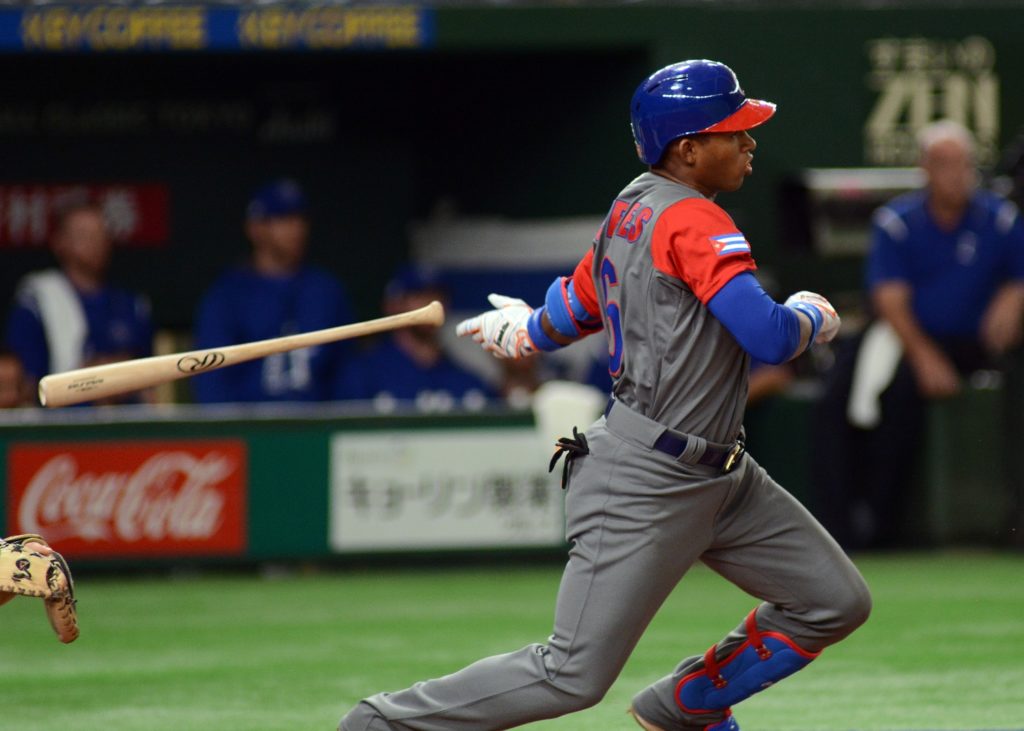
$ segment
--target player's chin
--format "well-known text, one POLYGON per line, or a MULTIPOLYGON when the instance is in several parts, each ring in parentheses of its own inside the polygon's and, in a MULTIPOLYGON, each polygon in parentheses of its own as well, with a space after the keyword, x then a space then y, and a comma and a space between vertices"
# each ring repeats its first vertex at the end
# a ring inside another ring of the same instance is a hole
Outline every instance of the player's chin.
POLYGON ((745 180, 745 176, 741 175, 724 183, 719 189, 723 192, 733 192, 741 188, 745 180))

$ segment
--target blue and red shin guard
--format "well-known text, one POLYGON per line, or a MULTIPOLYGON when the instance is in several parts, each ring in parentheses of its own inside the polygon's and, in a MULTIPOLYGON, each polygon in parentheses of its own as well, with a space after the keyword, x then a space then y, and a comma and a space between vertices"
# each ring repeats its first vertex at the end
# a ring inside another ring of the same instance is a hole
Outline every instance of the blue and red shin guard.
POLYGON ((759 631, 756 626, 756 608, 746 618, 746 640, 723 660, 716 659, 717 645, 713 645, 704 656, 703 667, 683 677, 676 686, 675 700, 684 713, 693 716, 725 710, 727 718, 708 727, 707 731, 738 731, 738 726, 732 717, 730 707, 805 667, 821 653, 808 652, 797 646, 793 640, 781 633, 759 631))

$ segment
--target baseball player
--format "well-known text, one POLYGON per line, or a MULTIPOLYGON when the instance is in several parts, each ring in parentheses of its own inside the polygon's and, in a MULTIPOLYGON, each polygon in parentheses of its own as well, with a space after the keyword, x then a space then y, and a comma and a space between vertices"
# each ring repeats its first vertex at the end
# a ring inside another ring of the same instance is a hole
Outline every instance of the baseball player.
POLYGON ((842 639, 868 618, 870 594, 858 571, 822 527, 744 451, 742 425, 749 359, 779 364, 834 336, 840 319, 823 296, 801 291, 778 305, 757 284, 750 243, 713 199, 718 193, 737 190, 751 172, 755 142, 748 132, 775 113, 774 104, 746 98, 732 70, 720 63, 696 59, 668 66, 644 80, 631 101, 631 118, 639 156, 650 168, 618 194, 594 243, 571 276, 555 279, 537 310, 512 297, 490 295, 493 310, 459 324, 457 330, 502 358, 525 358, 540 350, 553 350, 603 328, 608 339, 613 392, 604 415, 583 434, 559 440, 565 454, 567 538, 573 544, 559 591, 554 628, 548 642, 480 661, 452 675, 366 698, 341 720, 341 731, 478 731, 507 728, 580 710, 598 703, 615 680, 650 620, 689 568, 699 560, 761 601, 726 637, 690 657, 634 697, 630 711, 641 727, 650 730, 737 731, 731 706, 808 665, 828 645, 842 639))
MULTIPOLYGON (((226 270, 204 295, 197 311, 194 337, 196 350, 272 338, 341 325, 354 321, 344 288, 334 276, 306 261, 309 232, 309 207, 305 193, 294 180, 284 179, 265 184, 252 196, 246 211, 245 230, 253 249, 249 262, 226 270)), ((196 400, 201 403, 236 402, 298 402, 321 401, 331 398, 331 384, 349 350, 346 343, 333 343, 273 355, 236 366, 229 371, 214 371, 193 378, 196 400)))

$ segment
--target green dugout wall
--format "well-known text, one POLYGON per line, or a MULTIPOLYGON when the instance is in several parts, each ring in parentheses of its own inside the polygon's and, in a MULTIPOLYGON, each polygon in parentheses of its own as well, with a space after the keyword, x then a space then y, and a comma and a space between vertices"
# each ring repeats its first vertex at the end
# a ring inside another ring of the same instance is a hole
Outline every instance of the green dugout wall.
POLYGON ((160 414, 128 407, 92 413, 86 410, 14 416, 0 421, 0 521, 6 533, 40 532, 70 557, 87 562, 261 561, 426 551, 559 549, 563 548, 563 514, 559 475, 546 472, 550 447, 539 440, 528 414, 504 411, 469 414, 371 416, 343 408, 228 408, 203 411, 186 407, 160 414))
MULTIPOLYGON (((5 534, 39 531, 77 563, 152 563, 323 560, 358 560, 371 555, 496 551, 559 554, 565 550, 560 468, 549 474, 550 440, 539 437, 530 413, 515 411, 380 416, 338 406, 316 408, 141 409, 137 407, 14 413, 0 417, 0 524, 5 534)), ((1020 494, 1008 488, 1007 476, 1017 480, 1014 444, 1019 443, 1020 417, 1003 412, 1003 389, 981 386, 933 410, 929 418, 930 445, 909 495, 911 508, 906 537, 923 545, 962 543, 1005 545, 1018 540, 1020 494)), ((808 481, 810 455, 804 435, 810 426, 808 400, 795 395, 765 402, 747 416, 748 447, 768 473, 810 508, 819 500, 808 481)))

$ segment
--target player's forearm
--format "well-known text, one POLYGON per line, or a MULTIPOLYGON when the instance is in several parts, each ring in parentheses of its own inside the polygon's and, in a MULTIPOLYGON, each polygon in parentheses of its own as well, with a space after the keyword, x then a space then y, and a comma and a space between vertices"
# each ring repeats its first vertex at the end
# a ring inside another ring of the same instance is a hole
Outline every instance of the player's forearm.
POLYGON ((911 308, 912 292, 910 286, 902 282, 883 282, 875 287, 870 295, 877 315, 890 324, 899 338, 908 357, 915 359, 926 353, 934 352, 938 347, 934 340, 922 329, 911 308))
POLYGON ((810 339, 812 331, 809 318, 789 308, 775 302, 760 286, 751 273, 741 273, 725 284, 708 303, 709 310, 730 332, 742 348, 754 358, 763 362, 775 365, 785 362, 803 352, 810 339))
POLYGON ((751 272, 742 272, 728 281, 707 303, 709 310, 729 331, 744 350, 757 360, 775 365, 791 360, 801 354, 815 342, 828 342, 838 333, 840 318, 826 298, 814 292, 800 291, 790 296, 784 304, 777 303, 765 292, 751 272))
POLYGON ((531 340, 538 349, 546 351, 555 350, 577 341, 601 328, 601 320, 586 308, 576 293, 574 281, 567 277, 557 277, 547 290, 544 304, 534 311, 528 323, 528 330, 531 340))
POLYGON ((588 333, 581 333, 573 337, 567 336, 561 333, 557 330, 552 322, 548 311, 544 310, 540 316, 540 324, 545 334, 561 346, 567 346, 585 337, 588 333))
POLYGON ((810 345, 815 334, 816 329, 809 315, 799 311, 794 311, 799 329, 799 336, 798 343, 796 347, 785 360, 785 362, 791 361, 805 352, 810 345))
POLYGON ((989 307, 990 311, 992 308, 1005 309, 1010 316, 1019 317, 1024 316, 1024 281, 1019 280, 1015 280, 1002 285, 996 293, 989 307))
POLYGON ((999 288, 984 313, 979 326, 979 335, 981 343, 992 353, 1003 353, 1019 345, 1024 335, 1024 282, 1017 280, 1006 283, 999 288))

